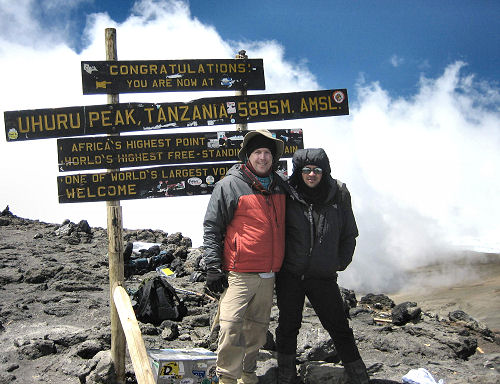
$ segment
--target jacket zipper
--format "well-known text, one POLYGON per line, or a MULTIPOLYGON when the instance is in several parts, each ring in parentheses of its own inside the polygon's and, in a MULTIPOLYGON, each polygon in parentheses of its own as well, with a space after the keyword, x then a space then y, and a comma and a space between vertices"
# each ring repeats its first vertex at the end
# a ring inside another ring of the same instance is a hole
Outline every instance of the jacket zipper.
POLYGON ((309 255, 307 256, 311 257, 314 243, 314 227, 312 211, 313 210, 313 206, 311 203, 308 208, 308 216, 310 231, 310 242, 309 255))
MULTIPOLYGON (((276 210, 274 203, 274 202, 271 197, 273 195, 265 195, 267 204, 272 206, 272 207, 274 214, 274 219, 277 228, 279 227, 276 210)), ((270 271, 271 273, 273 268, 274 262, 274 232, 272 228, 271 227, 271 232, 272 240, 271 245, 272 243, 271 256, 271 260, 270 271)), ((271 223, 273 219, 271 216, 271 223)))
POLYGON ((237 240, 236 236, 234 239, 234 243, 235 255, 233 261, 233 269, 236 269, 236 262, 238 255, 237 240))
POLYGON ((319 244, 323 244, 322 243, 324 232, 324 223, 326 220, 326 210, 323 214, 319 215, 317 232, 319 233, 319 244))
MULTIPOLYGON (((311 203, 308 207, 308 209, 307 216, 309 221, 310 237, 310 246, 308 254, 309 261, 308 266, 310 262, 310 258, 312 257, 312 252, 314 244, 314 228, 312 210, 313 210, 313 206, 311 203)), ((304 273, 301 277, 301 280, 304 280, 304 273)))

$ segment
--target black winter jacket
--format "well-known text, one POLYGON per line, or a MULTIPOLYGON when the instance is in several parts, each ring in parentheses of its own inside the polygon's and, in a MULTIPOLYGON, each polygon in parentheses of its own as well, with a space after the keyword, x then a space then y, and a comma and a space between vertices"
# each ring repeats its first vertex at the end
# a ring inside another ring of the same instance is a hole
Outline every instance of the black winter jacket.
POLYGON ((287 199, 286 218, 286 234, 285 257, 282 270, 304 278, 334 279, 338 276, 335 272, 344 270, 351 262, 355 247, 358 231, 351 205, 350 193, 344 183, 331 178, 328 158, 322 149, 317 153, 309 151, 308 156, 301 158, 301 151, 297 159, 294 155, 294 173, 290 179, 291 193, 287 199), (294 187, 294 182, 300 175, 300 171, 306 164, 316 164, 322 167, 324 171, 323 177, 328 186, 328 195, 323 203, 313 205, 305 202, 294 187), (325 164, 311 158, 311 154, 322 155, 327 159, 325 164))

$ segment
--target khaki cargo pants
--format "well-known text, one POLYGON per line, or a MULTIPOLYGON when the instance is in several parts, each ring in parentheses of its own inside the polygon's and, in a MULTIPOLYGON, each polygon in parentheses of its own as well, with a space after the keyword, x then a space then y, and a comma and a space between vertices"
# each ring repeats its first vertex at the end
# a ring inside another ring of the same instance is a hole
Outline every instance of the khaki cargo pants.
POLYGON ((217 356, 217 375, 233 379, 237 379, 241 377, 242 372, 255 372, 257 356, 260 348, 265 344, 267 332, 270 320, 270 314, 273 300, 274 276, 269 278, 263 278, 257 273, 247 273, 229 272, 228 278, 229 286, 221 296, 219 307, 219 320, 220 326, 217 356))

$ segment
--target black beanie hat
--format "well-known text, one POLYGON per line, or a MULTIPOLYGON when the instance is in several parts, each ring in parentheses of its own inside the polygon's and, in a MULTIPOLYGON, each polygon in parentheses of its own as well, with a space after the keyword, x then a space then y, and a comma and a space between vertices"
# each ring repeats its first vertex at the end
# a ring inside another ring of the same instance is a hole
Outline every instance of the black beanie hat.
POLYGON ((276 154, 276 146, 274 140, 271 139, 261 134, 260 134, 258 135, 257 135, 249 141, 246 145, 246 151, 247 157, 249 157, 253 151, 254 151, 259 148, 268 148, 271 152, 273 156, 273 158, 276 154))

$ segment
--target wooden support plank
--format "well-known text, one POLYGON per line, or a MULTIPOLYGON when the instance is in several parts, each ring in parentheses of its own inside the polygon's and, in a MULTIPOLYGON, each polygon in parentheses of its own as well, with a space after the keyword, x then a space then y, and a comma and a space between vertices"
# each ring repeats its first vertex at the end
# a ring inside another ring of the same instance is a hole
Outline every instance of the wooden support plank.
POLYGON ((125 335, 129 352, 138 384, 154 384, 155 380, 151 368, 142 336, 128 294, 122 286, 116 286, 113 295, 114 301, 125 335))

